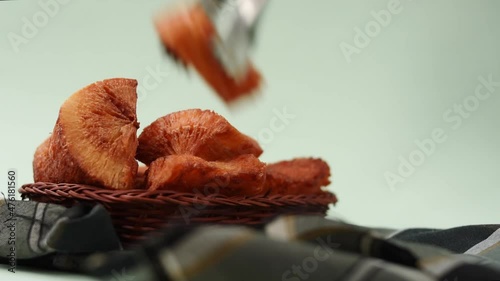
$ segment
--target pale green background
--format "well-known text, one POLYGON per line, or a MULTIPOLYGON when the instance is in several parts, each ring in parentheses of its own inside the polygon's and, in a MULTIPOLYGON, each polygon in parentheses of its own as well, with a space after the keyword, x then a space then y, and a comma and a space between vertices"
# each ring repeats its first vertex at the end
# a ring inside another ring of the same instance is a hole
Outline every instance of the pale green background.
POLYGON ((20 34, 24 17, 30 18, 41 9, 37 1, 13 1, 0 3, 0 82, 1 104, 0 172, 3 176, 9 167, 17 168, 21 183, 32 182, 31 162, 34 150, 49 134, 55 122, 59 107, 70 94, 89 83, 111 77, 131 77, 143 81, 149 67, 165 70, 170 74, 138 104, 138 115, 143 127, 159 117, 173 111, 195 107, 213 109, 225 116, 240 130, 259 139, 259 132, 268 127, 276 109, 285 108, 296 117, 265 146, 264 161, 274 161, 301 156, 319 156, 329 161, 334 175, 331 188, 341 199, 332 214, 359 224, 393 227, 425 226, 442 227, 481 223, 500 223, 500 190, 497 179, 500 168, 499 125, 500 88, 471 115, 458 130, 452 130, 450 124, 443 121, 442 115, 446 110, 473 93, 480 75, 490 75, 500 82, 500 1, 417 1, 401 0, 402 11, 358 54, 348 63, 338 46, 342 41, 353 45, 354 27, 362 28, 373 19, 370 12, 385 9, 389 1, 314 1, 284 0, 272 2, 261 27, 254 59, 268 81, 261 96, 249 104, 230 111, 194 72, 188 75, 165 58, 151 21, 152 15, 167 2, 129 0, 73 1, 61 6, 59 12, 26 44, 20 46, 20 52, 15 52, 7 37, 10 32, 20 34), (444 128, 449 138, 404 182, 391 191, 383 175, 388 171, 396 172, 399 154, 407 157, 416 147, 413 141, 428 137, 436 127, 444 128))
MULTIPOLYGON (((273 161, 300 156, 321 156, 329 162, 334 174, 331 189, 338 194, 340 201, 331 214, 364 225, 394 227, 451 227, 465 224, 500 223, 500 189, 498 185, 499 160, 500 88, 455 131, 441 117, 445 111, 474 92, 478 76, 491 74, 500 81, 500 1, 401 1, 402 10, 349 64, 339 48, 341 42, 353 43, 354 27, 363 27, 372 20, 371 11, 384 9, 389 1, 280 0, 272 3, 261 27, 255 60, 268 81, 262 95, 249 106, 230 111, 194 73, 188 76, 164 57, 151 21, 154 12, 165 5, 165 1, 74 0, 60 7, 60 11, 26 44, 20 46, 20 52, 15 53, 7 37, 9 32, 21 33, 22 17, 30 18, 42 8, 34 1, 0 2, 0 83, 1 105, 0 172, 3 176, 11 166, 18 170, 21 183, 32 182, 31 162, 34 149, 48 136, 56 119, 59 106, 74 91, 94 81, 112 77, 131 77, 143 81, 149 67, 165 70, 170 74, 138 104, 138 114, 143 127, 159 117, 172 111, 196 107, 213 109, 224 115, 240 130, 257 138, 273 117, 273 109, 285 108, 296 117, 266 145, 262 160, 273 161), (414 140, 428 137, 434 128, 444 128, 448 137, 413 175, 391 191, 383 175, 388 171, 396 172, 399 154, 406 157, 415 149, 414 140)), ((34 278, 20 273, 17 278, 34 278)), ((6 192, 5 179, 1 189, 6 192)))

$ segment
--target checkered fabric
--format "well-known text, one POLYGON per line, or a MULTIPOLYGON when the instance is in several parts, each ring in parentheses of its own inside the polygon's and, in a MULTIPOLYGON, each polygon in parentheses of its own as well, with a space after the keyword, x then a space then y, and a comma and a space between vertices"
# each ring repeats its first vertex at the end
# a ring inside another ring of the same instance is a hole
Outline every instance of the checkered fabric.
MULTIPOLYGON (((312 216, 281 216, 259 229, 235 225, 214 225, 169 227, 162 235, 150 239, 145 243, 129 250, 122 250, 108 214, 101 206, 77 206, 68 209, 56 205, 22 201, 16 203, 16 243, 17 263, 60 270, 71 270, 96 277, 101 280, 126 281, 143 281, 253 280, 272 280, 295 281, 303 280, 354 281, 427 281, 489 281, 500 280, 500 225, 475 225, 446 229, 407 229, 399 230, 365 227, 335 220, 312 216)), ((0 261, 8 264, 9 244, 9 225, 12 221, 12 212, 0 201, 0 219, 4 222, 0 227, 0 261)))

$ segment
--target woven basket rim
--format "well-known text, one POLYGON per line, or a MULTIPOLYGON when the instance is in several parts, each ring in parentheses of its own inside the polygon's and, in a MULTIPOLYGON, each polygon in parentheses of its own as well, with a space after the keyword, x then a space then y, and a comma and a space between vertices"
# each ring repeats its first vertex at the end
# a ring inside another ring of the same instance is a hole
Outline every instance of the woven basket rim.
POLYGON ((258 206, 262 207, 275 206, 320 205, 324 205, 335 204, 338 200, 334 193, 328 191, 318 194, 302 195, 240 196, 227 196, 220 194, 212 194, 205 196, 202 192, 198 193, 186 193, 167 190, 159 190, 151 191, 139 189, 123 190, 114 190, 82 184, 63 183, 37 182, 22 185, 19 191, 23 197, 40 196, 55 198, 62 200, 75 200, 92 201, 112 203, 127 203, 132 204, 136 203, 143 204, 172 204, 181 205, 204 204, 208 206, 218 206, 222 205, 231 206, 258 206))

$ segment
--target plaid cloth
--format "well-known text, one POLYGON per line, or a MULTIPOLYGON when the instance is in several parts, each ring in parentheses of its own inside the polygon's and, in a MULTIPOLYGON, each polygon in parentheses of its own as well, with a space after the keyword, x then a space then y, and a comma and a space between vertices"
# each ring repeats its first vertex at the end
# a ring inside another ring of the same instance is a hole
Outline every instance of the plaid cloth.
POLYGON ((0 263, 20 265, 47 268, 53 268, 66 271, 78 271, 82 262, 90 254, 101 251, 121 250, 121 245, 112 225, 111 220, 106 210, 101 206, 88 206, 80 205, 69 209, 58 205, 33 202, 29 201, 10 201, 0 200, 0 259, 0 263))
MULTIPOLYGON (((102 280, 124 281, 155 280, 242 280, 282 280, 287 281, 310 280, 326 280, 333 281, 360 280, 387 281, 398 280, 487 281, 500 280, 500 225, 477 225, 446 229, 413 229, 399 230, 368 228, 319 217, 301 216, 288 216, 278 217, 261 229, 253 229, 241 226, 215 225, 167 228, 161 236, 149 239, 147 243, 130 250, 121 250, 118 244, 109 219, 101 206, 67 208, 53 205, 29 202, 17 202, 19 210, 24 210, 18 216, 24 228, 18 227, 17 246, 26 250, 18 251, 18 260, 47 259, 46 266, 66 270, 70 269, 94 276, 102 280), (27 227, 30 222, 44 226, 36 229, 39 234, 33 234, 33 227, 27 227), (41 241, 36 251, 32 248, 34 238, 41 241), (36 215, 39 208, 45 209, 46 216, 36 215), (73 239, 63 233, 73 233, 73 239), (72 259, 71 263, 60 261, 72 259), (60 224, 71 220, 70 224, 60 224)), ((0 255, 6 256, 5 236, 0 236, 0 255)), ((2 211, 0 217, 7 214, 2 211)))

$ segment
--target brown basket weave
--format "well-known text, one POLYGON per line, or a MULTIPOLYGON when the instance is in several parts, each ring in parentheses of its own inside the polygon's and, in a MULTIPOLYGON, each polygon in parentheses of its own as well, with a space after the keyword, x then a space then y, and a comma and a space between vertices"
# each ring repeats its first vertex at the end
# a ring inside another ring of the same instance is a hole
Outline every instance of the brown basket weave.
POLYGON ((59 184, 38 182, 33 184, 25 184, 19 189, 23 199, 28 199, 39 202, 60 204, 68 207, 78 203, 100 203, 110 212, 116 231, 125 245, 135 244, 143 239, 148 235, 169 225, 182 225, 200 223, 238 224, 260 226, 272 217, 282 214, 298 214, 325 215, 330 204, 334 204, 338 201, 334 194, 326 192, 320 195, 284 195, 244 197, 228 197, 221 195, 212 195, 206 196, 194 193, 182 193, 164 190, 155 191, 135 190, 109 190, 86 185, 72 184, 59 184))

